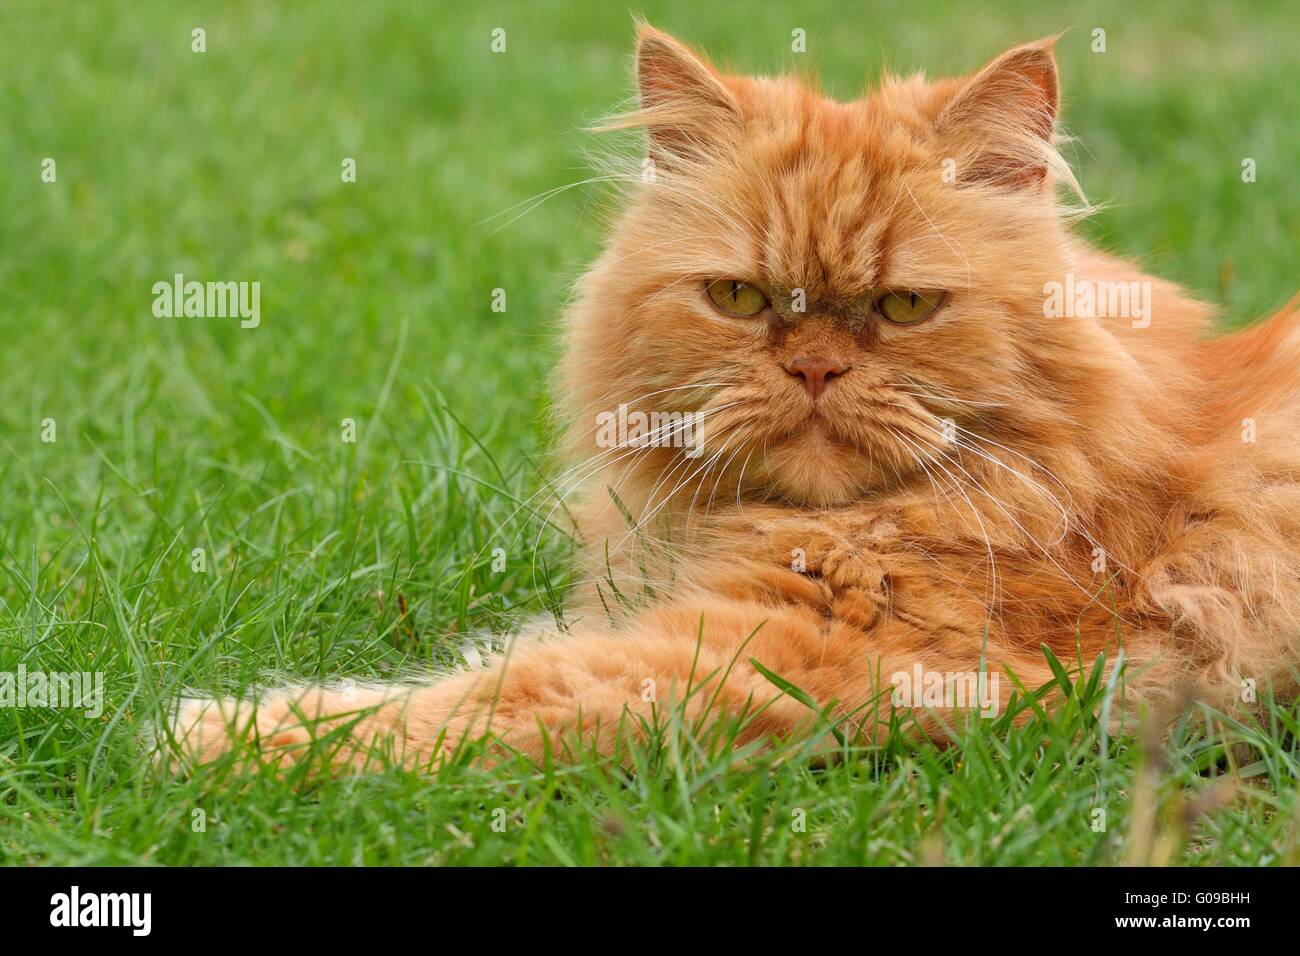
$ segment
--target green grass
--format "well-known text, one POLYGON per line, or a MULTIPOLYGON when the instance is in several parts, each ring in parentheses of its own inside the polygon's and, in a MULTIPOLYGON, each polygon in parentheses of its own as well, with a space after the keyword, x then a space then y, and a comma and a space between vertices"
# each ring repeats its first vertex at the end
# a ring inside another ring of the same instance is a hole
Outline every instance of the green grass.
MULTIPOLYGON (((1271 863, 1298 859, 1296 706, 1270 705, 1260 727, 1239 727, 1191 706, 1165 745, 1134 732, 1102 741, 1094 713, 1121 690, 1087 683, 1094 662, 1075 663, 1072 699, 1015 727, 1009 716, 956 729, 958 747, 907 746, 896 736, 846 761, 818 767, 797 752, 731 760, 723 741, 668 721, 661 746, 644 748, 630 776, 596 759, 572 769, 451 765, 432 777, 392 772, 316 784, 239 776, 219 768, 180 780, 155 771, 137 739, 179 688, 239 689, 278 671, 310 678, 379 678, 411 665, 457 663, 467 632, 496 631, 553 603, 567 569, 567 541, 515 505, 544 481, 548 372, 565 291, 597 249, 604 196, 592 187, 565 191, 502 229, 481 221, 548 189, 584 178, 582 127, 627 97, 632 18, 620 4, 123 3, 6 3, 0 11, 0 88, 5 126, 0 155, 0 670, 101 671, 108 705, 96 720, 76 710, 0 708, 0 860, 11 863, 673 863, 1271 863), (262 282, 262 326, 244 331, 235 320, 154 318, 150 286, 174 275, 262 282), (508 570, 494 574, 485 547, 506 547, 508 570), (507 29, 508 53, 488 52, 492 28, 507 29), (193 27, 206 28, 208 53, 189 51, 193 27), (340 182, 341 160, 357 159, 358 182, 340 182), (342 419, 359 423, 356 444, 340 441, 342 419), (43 158, 57 160, 57 183, 40 181, 43 158), (494 288, 508 290, 507 312, 490 310, 494 288), (42 442, 42 420, 53 418, 58 440, 42 442), (192 571, 193 549, 205 549, 206 572, 192 571)), ((773 71, 790 64, 789 31, 802 26, 829 93, 852 97, 882 68, 967 71, 1014 42, 1069 29, 1058 46, 1080 177, 1091 198, 1112 204, 1084 227, 1089 236, 1220 303, 1230 326, 1277 307, 1300 285, 1293 254, 1300 241, 1300 65, 1293 53, 1297 8, 1278 5, 643 3, 638 11, 742 70, 773 71), (1092 28, 1107 29, 1107 53, 1089 52, 1092 28), (1257 160, 1258 182, 1240 182, 1244 156, 1257 160)))

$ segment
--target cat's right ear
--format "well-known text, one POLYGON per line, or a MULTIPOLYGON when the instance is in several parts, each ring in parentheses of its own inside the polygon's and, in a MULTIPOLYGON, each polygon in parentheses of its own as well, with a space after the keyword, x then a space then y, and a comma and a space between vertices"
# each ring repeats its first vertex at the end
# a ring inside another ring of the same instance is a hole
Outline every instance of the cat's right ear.
POLYGON ((671 36, 643 23, 638 29, 636 72, 640 106, 636 119, 649 132, 651 157, 658 162, 680 159, 692 162, 703 161, 716 152, 718 147, 743 131, 743 121, 738 103, 719 75, 707 62, 671 36))
POLYGON ((1016 47, 991 62, 966 83, 941 112, 935 125, 954 151, 961 182, 977 182, 995 186, 1018 187, 1040 184, 1050 171, 1063 172, 1064 166, 1052 145, 1059 108, 1059 79, 1053 51, 1054 37, 1016 47))

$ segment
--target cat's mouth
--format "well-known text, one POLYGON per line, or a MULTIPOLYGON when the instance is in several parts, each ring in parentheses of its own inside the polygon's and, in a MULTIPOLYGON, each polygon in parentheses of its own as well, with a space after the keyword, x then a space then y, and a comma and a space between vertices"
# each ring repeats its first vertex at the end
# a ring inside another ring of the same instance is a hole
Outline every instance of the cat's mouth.
POLYGON ((800 426, 787 432, 779 441, 769 443, 763 459, 764 482, 774 492, 789 501, 811 506, 826 507, 846 504, 858 497, 877 480, 870 459, 834 428, 823 414, 811 414, 800 426))
POLYGON ((850 503, 866 494, 906 481, 914 469, 915 455, 910 453, 905 437, 915 430, 907 415, 895 413, 894 402, 884 402, 881 407, 859 395, 829 395, 803 403, 793 396, 785 402, 737 403, 740 407, 726 409, 710 420, 716 422, 714 438, 717 471, 726 473, 722 483, 734 482, 757 494, 777 496, 789 502, 812 507, 831 507, 850 503))
POLYGON ((926 450, 936 439, 922 437, 934 430, 906 418, 875 414, 867 407, 859 407, 856 415, 817 403, 795 421, 788 420, 764 441, 762 481, 772 491, 788 501, 815 507, 841 506, 863 497, 913 480, 926 450))
POLYGON ((812 404, 803 419, 787 432, 784 439, 810 441, 832 445, 838 447, 848 447, 854 444, 853 438, 837 422, 836 417, 819 404, 812 404))

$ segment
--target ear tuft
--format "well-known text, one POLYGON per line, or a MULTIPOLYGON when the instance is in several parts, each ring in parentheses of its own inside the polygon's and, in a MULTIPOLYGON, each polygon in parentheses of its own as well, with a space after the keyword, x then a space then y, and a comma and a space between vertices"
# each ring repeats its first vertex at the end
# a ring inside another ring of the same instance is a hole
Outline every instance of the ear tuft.
POLYGON ((939 134, 952 142, 963 155, 958 160, 960 180, 1007 186, 1021 186, 1042 183, 1056 156, 1052 143, 1059 107, 1059 80, 1052 39, 1013 48, 984 67, 958 91, 936 120, 939 134))

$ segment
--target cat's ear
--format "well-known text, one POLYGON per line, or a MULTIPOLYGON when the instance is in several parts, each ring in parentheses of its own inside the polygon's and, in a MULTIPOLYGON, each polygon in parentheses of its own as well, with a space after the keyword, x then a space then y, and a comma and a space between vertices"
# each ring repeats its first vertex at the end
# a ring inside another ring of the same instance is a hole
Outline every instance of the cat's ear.
POLYGON ((716 147, 744 131, 739 105, 716 71, 704 60, 668 34, 643 24, 638 29, 636 75, 640 105, 639 124, 648 128, 651 156, 658 159, 678 158, 695 161, 703 160, 716 151, 716 147))
POLYGON ((1050 169, 1062 163, 1052 144, 1059 107, 1059 77, 1053 51, 1054 37, 1039 42, 1016 47, 997 58, 964 83, 938 116, 937 131, 955 153, 958 181, 1016 188, 1041 184, 1050 169))

